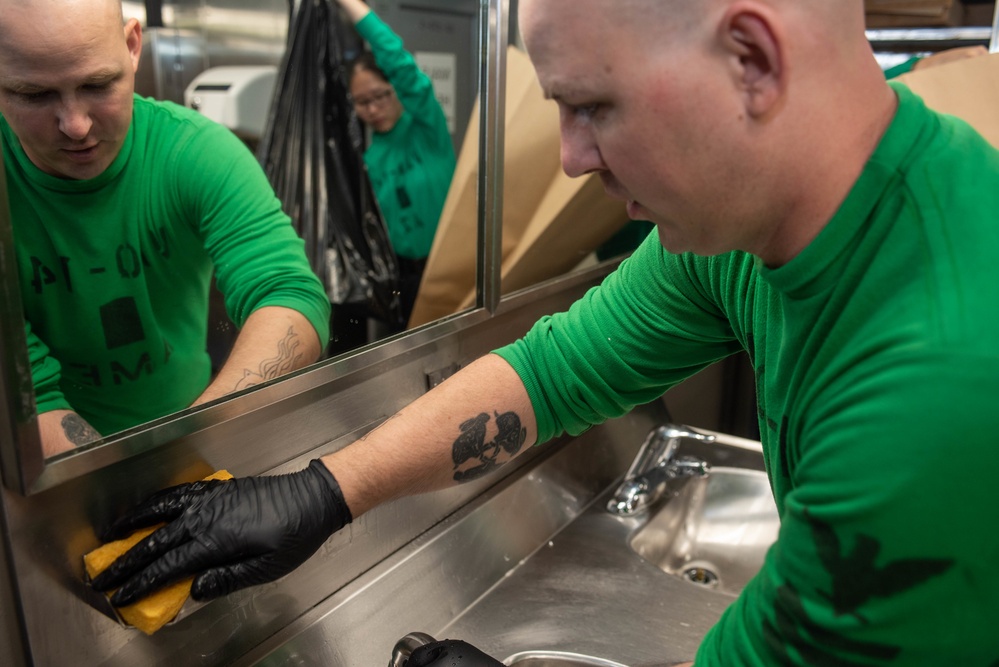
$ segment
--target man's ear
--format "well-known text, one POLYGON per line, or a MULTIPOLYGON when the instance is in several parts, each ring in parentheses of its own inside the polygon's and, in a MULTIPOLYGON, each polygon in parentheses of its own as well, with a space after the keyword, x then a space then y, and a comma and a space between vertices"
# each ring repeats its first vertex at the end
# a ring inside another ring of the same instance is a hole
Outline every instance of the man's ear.
POLYGON ((137 19, 131 18, 126 23, 124 27, 124 34, 126 42, 133 68, 133 72, 137 71, 141 54, 142 44, 142 32, 141 25, 137 19))
POLYGON ((747 111, 751 116, 758 117, 766 115, 779 103, 787 85, 787 65, 784 50, 784 39, 775 16, 766 7, 754 2, 735 2, 730 5, 718 27, 721 44, 736 61, 736 84, 742 90, 747 111))

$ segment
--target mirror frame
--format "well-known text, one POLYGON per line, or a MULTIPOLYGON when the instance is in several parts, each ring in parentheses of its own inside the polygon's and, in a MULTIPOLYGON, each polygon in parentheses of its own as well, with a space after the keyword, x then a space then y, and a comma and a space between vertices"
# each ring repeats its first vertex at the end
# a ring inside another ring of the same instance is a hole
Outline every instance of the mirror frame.
POLYGON ((23 326, 23 316, 7 202, 6 177, 0 160, 0 275, 6 277, 0 287, 0 430, 0 464, 4 486, 23 495, 34 494, 115 463, 248 413, 272 406, 304 393, 319 391, 333 380, 374 365, 433 340, 447 336, 492 317, 499 306, 501 254, 506 50, 509 32, 509 0, 479 0, 479 27, 480 52, 478 82, 479 121, 478 226, 476 300, 475 308, 325 360, 266 384, 201 406, 190 408, 112 435, 91 444, 46 460, 42 458, 36 408, 23 326))

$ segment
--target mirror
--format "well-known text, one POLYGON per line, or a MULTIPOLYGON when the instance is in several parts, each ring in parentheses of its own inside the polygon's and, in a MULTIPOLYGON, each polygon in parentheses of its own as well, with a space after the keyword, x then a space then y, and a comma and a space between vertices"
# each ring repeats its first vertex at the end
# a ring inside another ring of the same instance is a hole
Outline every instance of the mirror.
MULTIPOLYGON (((137 92, 147 96, 175 101, 198 72, 206 68, 246 63, 278 65, 282 57, 289 23, 289 0, 188 0, 148 2, 123 2, 123 13, 146 23, 147 13, 162 25, 144 26, 144 50, 136 80, 137 92)), ((371 0, 371 8, 403 39, 407 49, 412 51, 420 67, 431 76, 446 117, 452 145, 460 151, 475 101, 481 66, 479 60, 480 3, 476 0, 418 0, 410 3, 397 0, 371 0)), ((35 282, 59 281, 65 266, 34 266, 35 282)), ((123 381, 150 368, 141 362, 137 365, 120 364, 109 378, 123 381)), ((362 346, 398 332, 368 326, 368 337, 357 344, 362 346)), ((10 367, 13 361, 27 358, 23 345, 18 350, 3 348, 4 366, 10 367)), ((282 381, 281 377, 214 401, 213 405, 282 381)), ((0 267, 6 285, 17 285, 18 279, 10 265, 0 267)), ((108 318, 127 318, 128 313, 108 311, 108 318)), ((112 440, 117 432, 102 432, 103 441, 112 440)), ((31 283, 22 269, 21 287, 31 283)), ((221 348, 216 354, 223 360, 229 348, 221 348)), ((21 396, 22 403, 30 403, 31 396, 21 396)), ((352 348, 335 350, 336 354, 350 352, 352 348)), ((474 257, 476 247, 466 249, 474 257)), ((141 256, 134 265, 133 269, 140 267, 141 256)), ((327 363, 336 356, 316 362, 327 363)), ((142 428, 139 424, 126 432, 142 428)))
MULTIPOLYGON (((507 153, 504 187, 505 211, 503 231, 504 253, 501 278, 504 295, 569 272, 630 253, 655 228, 650 222, 628 220, 624 203, 608 197, 597 174, 571 179, 562 172, 557 108, 554 101, 544 99, 532 67, 526 57, 510 61, 508 71, 511 92, 508 96, 506 137, 507 153), (513 87, 518 78, 533 82, 517 92, 513 87)), ((516 18, 518 1, 510 0, 512 43, 524 49, 516 18)))
MULTIPOLYGON (((506 60, 505 112, 503 121, 504 151, 502 186, 502 245, 500 274, 501 294, 506 295, 606 260, 616 260, 634 250, 655 227, 647 221, 629 221, 624 204, 607 196, 597 173, 578 178, 568 178, 561 169, 558 109, 554 101, 545 100, 517 30, 517 0, 509 0, 511 38, 506 60)), ((440 227, 447 233, 430 257, 424 287, 412 320, 419 324, 472 305, 477 295, 473 288, 457 289, 475 269, 470 261, 460 270, 450 258, 454 250, 469 245, 461 230, 448 226, 449 214, 463 215, 459 205, 445 210, 440 227)), ((454 185, 470 182, 478 165, 459 159, 454 185)), ((474 197, 466 197, 464 204, 471 209, 475 204, 474 197)))

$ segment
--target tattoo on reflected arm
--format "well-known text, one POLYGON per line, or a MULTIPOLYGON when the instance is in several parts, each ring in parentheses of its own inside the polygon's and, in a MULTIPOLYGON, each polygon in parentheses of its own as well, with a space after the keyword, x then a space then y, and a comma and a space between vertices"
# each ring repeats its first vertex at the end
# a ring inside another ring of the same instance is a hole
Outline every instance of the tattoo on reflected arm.
POLYGON ((243 376, 237 383, 234 389, 240 390, 254 386, 280 376, 299 367, 299 362, 303 355, 298 349, 301 343, 293 327, 289 327, 288 331, 284 338, 278 342, 278 356, 263 360, 256 371, 244 369, 243 376))
POLYGON ((460 424, 461 434, 454 443, 452 449, 452 457, 454 464, 454 480, 460 483, 476 480, 498 468, 513 458, 521 449, 526 439, 526 428, 522 426, 519 416, 515 412, 495 413, 497 433, 491 441, 486 442, 487 425, 490 420, 489 414, 484 412, 460 424))
POLYGON ((85 420, 77 414, 72 413, 64 416, 60 422, 66 437, 74 446, 81 446, 100 439, 101 435, 85 420))

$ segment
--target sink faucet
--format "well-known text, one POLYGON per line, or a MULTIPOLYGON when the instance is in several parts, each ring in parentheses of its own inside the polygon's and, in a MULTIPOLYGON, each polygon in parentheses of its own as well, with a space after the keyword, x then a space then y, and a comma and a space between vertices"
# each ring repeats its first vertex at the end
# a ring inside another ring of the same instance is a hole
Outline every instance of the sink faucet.
POLYGON ((625 476, 623 481, 607 504, 607 512, 622 516, 631 516, 646 508, 660 498, 666 489, 669 481, 674 479, 706 476, 711 468, 705 461, 687 456, 676 458, 676 452, 683 439, 691 439, 703 442, 714 442, 714 436, 697 432, 686 426, 666 424, 654 429, 650 432, 625 476))

